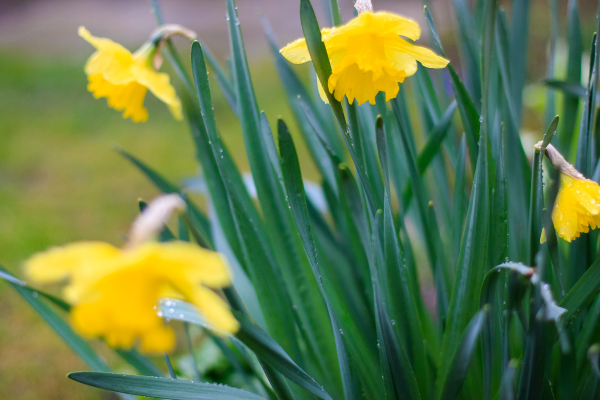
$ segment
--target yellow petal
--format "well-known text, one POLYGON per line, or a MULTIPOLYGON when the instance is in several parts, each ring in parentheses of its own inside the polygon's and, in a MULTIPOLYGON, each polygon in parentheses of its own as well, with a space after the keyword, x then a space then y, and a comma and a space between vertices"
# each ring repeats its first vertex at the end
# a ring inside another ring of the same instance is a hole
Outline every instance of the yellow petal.
POLYGON ((150 247, 155 254, 156 261, 167 274, 179 269, 184 273, 188 280, 194 284, 201 284, 211 287, 218 288, 231 285, 231 273, 229 268, 223 257, 219 253, 205 249, 187 242, 170 242, 161 244, 150 243, 143 246, 150 247))
POLYGON ((78 269, 90 263, 101 262, 102 260, 111 259, 119 255, 120 250, 109 244, 101 242, 79 242, 59 247, 55 247, 35 255, 28 259, 25 263, 25 274, 32 280, 39 283, 47 283, 59 281, 68 277, 78 269))
POLYGON ((301 64, 312 60, 308 50, 305 39, 302 38, 290 43, 280 50, 280 53, 289 61, 295 64, 301 64))
POLYGON ((71 317, 73 324, 73 326, 78 333, 86 337, 92 338, 101 337, 108 330, 110 321, 108 317, 98 303, 88 303, 74 306, 71 310, 71 317))
POLYGON ((412 76, 417 70, 417 63, 415 58, 405 52, 402 47, 398 46, 398 41, 402 39, 396 38, 385 40, 385 51, 386 59, 389 64, 389 67, 397 71, 404 71, 405 76, 412 76))
POLYGON ((208 324, 216 329, 225 333, 235 333, 239 328, 239 323, 232 314, 227 303, 213 291, 204 288, 200 288, 195 293, 193 302, 198 308, 201 314, 206 320, 208 324))
POLYGON ((412 40, 417 40, 420 36, 421 31, 417 22, 408 18, 388 12, 378 12, 373 14, 373 24, 376 24, 381 34, 392 33, 410 38, 412 40))
POLYGON ((135 122, 141 122, 146 121, 148 117, 148 113, 146 109, 143 105, 147 88, 137 82, 133 81, 129 83, 116 85, 108 81, 100 74, 95 74, 88 77, 89 82, 88 86, 88 90, 93 93, 95 98, 106 97, 110 107, 123 112, 123 118, 130 118, 135 122))
MULTIPOLYGON (((79 287, 84 292, 77 298, 78 303, 72 310, 73 327, 81 334, 88 337, 95 337, 104 338, 109 346, 128 348, 132 346, 137 339, 142 339, 142 351, 167 351, 173 347, 174 339, 169 331, 163 327, 162 319, 158 316, 155 308, 158 304, 160 288, 163 284, 163 277, 152 268, 143 263, 146 259, 142 257, 135 257, 121 256, 123 263, 131 262, 129 266, 110 273, 96 280, 94 284, 79 287)), ((80 282, 73 282, 74 287, 80 282)))
POLYGON ((136 337, 135 332, 127 330, 109 330, 104 337, 105 341, 110 347, 127 349, 131 348, 134 344, 136 337))
POLYGON ((101 50, 109 51, 116 54, 120 56, 131 56, 131 52, 125 48, 121 45, 107 38, 102 38, 93 36, 85 27, 81 26, 78 29, 78 33, 80 37, 92 44, 96 49, 101 50))
POLYGON ((317 79, 318 88, 318 92, 323 102, 324 102, 329 105, 329 101, 326 93, 320 81, 320 80, 317 79))
POLYGON ((140 351, 146 354, 154 354, 167 353, 173 350, 175 346, 176 340, 174 331, 169 327, 160 326, 147 331, 141 336, 140 351))
POLYGON ((131 53, 121 45, 106 38, 99 38, 92 36, 84 27, 79 27, 79 35, 98 49, 88 60, 85 66, 85 71, 87 75, 101 74, 105 79, 114 84, 121 84, 129 82, 134 78, 130 68, 133 62, 133 57, 131 53))
POLYGON ((431 50, 427 48, 410 44, 402 39, 398 38, 399 39, 392 44, 388 42, 388 46, 399 52, 405 53, 418 61, 424 66, 428 68, 443 68, 447 66, 449 60, 437 55, 431 50))
POLYGON ((350 20, 347 24, 329 29, 322 29, 322 40, 326 42, 335 38, 344 37, 347 39, 354 35, 368 33, 373 33, 379 36, 383 36, 391 34, 404 36, 416 41, 420 36, 420 29, 418 25, 414 20, 395 14, 387 12, 379 12, 373 13, 369 12, 365 12, 350 20))
POLYGON ((545 243, 547 239, 546 236, 545 232, 545 228, 542 228, 542 230, 540 240, 540 244, 541 244, 545 243))
POLYGON ((168 105, 170 111, 174 118, 179 121, 183 119, 183 116, 181 103, 178 98, 177 100, 178 101, 168 105))
POLYGON ((581 232, 588 233, 590 228, 595 229, 600 225, 600 188, 595 182, 585 179, 576 179, 561 173, 561 178, 559 190, 556 200, 552 215, 553 222, 558 235, 566 241, 571 241, 579 237, 581 232))
POLYGON ((360 69, 356 63, 340 63, 333 72, 329 80, 329 90, 334 93, 335 98, 342 102, 344 95, 352 105, 355 98, 360 105, 367 101, 372 104, 375 104, 375 96, 381 91, 385 92, 387 100, 395 98, 399 90, 398 83, 403 81, 405 75, 403 71, 396 71, 391 68, 386 67, 382 68, 378 78, 374 79, 374 75, 372 71, 365 71, 360 69))
POLYGON ((175 90, 170 83, 169 74, 157 72, 143 65, 137 63, 132 68, 135 79, 140 84, 148 88, 155 96, 168 105, 174 117, 179 120, 182 120, 181 104, 179 99, 176 94, 175 90))

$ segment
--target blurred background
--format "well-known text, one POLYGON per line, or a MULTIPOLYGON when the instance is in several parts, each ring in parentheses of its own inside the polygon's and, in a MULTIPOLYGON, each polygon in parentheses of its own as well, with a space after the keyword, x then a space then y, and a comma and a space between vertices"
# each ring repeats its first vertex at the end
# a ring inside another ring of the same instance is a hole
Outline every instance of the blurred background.
MULTIPOLYGON (((174 121, 165 106, 150 95, 145 99, 150 115, 148 122, 137 124, 122 118, 119 112, 108 108, 104 99, 96 100, 87 91, 83 65, 93 51, 90 45, 77 36, 77 26, 84 25, 93 35, 111 38, 133 51, 142 44, 157 24, 149 0, 1 0, 0 5, 0 263, 19 277, 22 261, 37 251, 76 240, 103 240, 118 245, 138 211, 138 198, 148 200, 159 194, 151 184, 114 150, 115 144, 145 161, 176 183, 198 173, 191 140, 185 123, 174 121)), ((88 368, 8 285, 0 281, 0 389, 3 398, 19 400, 42 399, 112 399, 110 394, 78 384, 65 378, 69 372, 88 368)), ((260 14, 267 16, 282 46, 301 36, 297 0, 238 0, 239 15, 259 104, 272 122, 281 116, 293 126, 293 119, 277 76, 259 19, 260 14)), ((543 94, 549 24, 548 0, 531 0, 528 85, 525 89, 526 110, 522 130, 524 137, 533 132, 537 138, 542 130, 543 94)), ((225 66, 229 51, 224 0, 163 0, 161 4, 167 22, 179 23, 195 31, 225 66)), ((239 123, 214 83, 215 110, 221 134, 242 170, 248 170, 239 123)), ((459 60, 452 56, 456 47, 450 0, 429 0, 447 53, 454 64, 459 66, 459 60)), ((419 20, 423 33, 421 43, 427 45, 428 30, 422 18, 423 3, 419 0, 373 0, 375 9, 391 11, 419 20)), ((580 0, 584 54, 588 53, 596 20, 594 0, 580 0)), ((299 144, 304 172, 315 180, 320 180, 304 148, 299 144)), ((352 16, 352 0, 339 0, 345 20, 352 16)), ((190 48, 184 40, 176 39, 176 44, 185 60, 190 48)), ((321 0, 313 0, 318 16, 324 16, 321 0)), ((565 65, 556 65, 557 77, 561 78, 565 65)), ((119 360, 108 358, 109 363, 119 370, 119 360)), ((308 80, 308 65, 298 68, 308 80)), ((565 21, 561 20, 560 35, 565 35, 565 21)), ((559 8, 566 9, 567 1, 559 0, 559 8)), ((509 13, 511 1, 501 1, 509 13)), ((211 363, 215 356, 207 350, 206 356, 211 363)))

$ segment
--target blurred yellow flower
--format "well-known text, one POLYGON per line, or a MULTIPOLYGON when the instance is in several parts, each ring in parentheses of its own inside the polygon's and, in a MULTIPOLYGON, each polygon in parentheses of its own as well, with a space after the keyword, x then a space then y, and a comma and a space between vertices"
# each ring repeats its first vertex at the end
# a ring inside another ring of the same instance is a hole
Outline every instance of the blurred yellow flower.
MULTIPOLYGON (((427 48, 413 45, 399 36, 403 36, 416 41, 420 35, 420 28, 415 21, 387 12, 375 12, 365 11, 343 26, 322 29, 321 33, 332 67, 332 73, 328 81, 328 89, 339 102, 346 96, 351 104, 356 99, 359 105, 367 101, 374 105, 376 94, 381 91, 385 92, 387 101, 396 97, 399 90, 398 84, 417 71, 417 60, 424 66, 430 68, 443 68, 450 62, 427 48)), ((311 60, 305 39, 301 38, 289 44, 279 51, 292 63, 300 64, 311 60)), ((319 91, 322 99, 327 102, 327 98, 323 89, 319 84, 319 91)))
POLYGON ((178 120, 182 119, 181 104, 167 74, 156 72, 153 67, 153 59, 157 50, 156 42, 152 41, 147 42, 138 50, 132 54, 129 50, 107 38, 93 37, 87 29, 80 27, 78 32, 80 36, 94 46, 97 50, 88 60, 85 66, 85 72, 88 76, 88 90, 93 93, 95 98, 106 97, 110 107, 123 112, 123 118, 130 118, 136 122, 147 121, 148 113, 143 104, 146 93, 148 89, 158 98, 167 104, 173 115, 178 120))
MULTIPOLYGON (((26 275, 36 283, 50 283, 69 280, 63 291, 65 299, 73 306, 71 312, 72 322, 76 331, 87 337, 101 337, 112 347, 131 348, 139 339, 140 351, 147 353, 158 353, 171 351, 175 344, 175 336, 171 327, 165 326, 156 309, 161 298, 179 298, 195 305, 209 326, 222 333, 235 333, 239 326, 225 301, 212 290, 230 285, 231 281, 228 267, 220 254, 186 242, 171 242, 163 243, 151 242, 138 243, 139 238, 134 238, 122 250, 104 242, 79 242, 53 248, 33 256, 25 262, 26 275)), ((161 223, 165 215, 154 213, 151 217, 161 223)), ((136 235, 135 222, 132 236, 136 235)), ((138 224, 147 227, 148 223, 138 224)))
MULTIPOLYGON (((579 237, 581 232, 586 233, 591 229, 596 229, 600 224, 600 186, 595 182, 586 178, 562 157, 562 156, 551 144, 546 147, 546 155, 554 167, 560 171, 560 185, 552 213, 552 220, 558 236, 569 242, 579 237)), ((547 240, 544 229, 541 238, 541 244, 547 240)), ((535 145, 539 151, 541 142, 535 145)))

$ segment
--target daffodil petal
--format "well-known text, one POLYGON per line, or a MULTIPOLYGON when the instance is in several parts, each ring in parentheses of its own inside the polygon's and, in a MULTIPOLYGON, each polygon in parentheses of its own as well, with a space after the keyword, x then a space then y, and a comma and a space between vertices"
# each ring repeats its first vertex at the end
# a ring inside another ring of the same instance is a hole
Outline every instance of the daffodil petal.
POLYGON ((208 289, 200 288, 195 293, 193 302, 198 308, 202 316, 207 320, 208 324, 217 330, 226 333, 235 333, 239 328, 239 323, 232 314, 226 302, 214 292, 208 289))
POLYGON ((134 66, 132 69, 136 81, 150 90, 155 96, 168 105, 174 117, 179 120, 182 120, 181 103, 173 87, 170 83, 169 74, 157 72, 142 66, 134 66))
POLYGON ((318 92, 323 102, 324 102, 329 105, 329 101, 326 93, 320 81, 321 80, 317 80, 318 92))
POLYGON ((174 339, 171 333, 164 329, 162 320, 157 314, 155 309, 158 302, 162 277, 143 265, 143 261, 151 262, 142 255, 136 260, 131 257, 132 265, 107 275, 96 281, 94 285, 88 286, 86 292, 78 299, 78 303, 72 310, 73 325, 78 332, 89 337, 103 337, 110 346, 128 348, 132 346, 137 338, 142 338, 142 351, 147 352, 167 351, 173 347, 174 339), (161 345, 160 340, 165 340, 161 345))
POLYGON ((295 64, 301 64, 306 62, 311 61, 311 59, 305 39, 302 38, 290 43, 280 50, 280 53, 289 61, 295 64))
POLYGON ((131 57, 131 52, 121 45, 107 38, 96 37, 92 35, 85 27, 81 26, 78 29, 79 36, 94 46, 96 49, 109 51, 117 56, 127 57, 127 56, 131 57))
POLYGON ((176 340, 174 331, 169 327, 163 326, 159 326, 155 328, 147 331, 142 334, 140 344, 140 350, 146 354, 158 354, 170 352, 175 346, 176 340))
POLYGON ((561 173, 560 185, 552 215, 553 222, 558 235, 566 241, 571 241, 580 236, 580 233, 587 233, 590 229, 596 229, 600 224, 600 186, 596 183, 590 180, 584 179, 577 179, 561 173))
POLYGON ((343 64, 338 65, 332 74, 328 82, 329 90, 334 93, 334 97, 340 101, 346 96, 351 104, 356 99, 360 105, 367 101, 371 104, 375 104, 375 96, 381 91, 386 93, 386 101, 396 97, 399 90, 398 83, 403 81, 405 75, 404 71, 392 71, 386 68, 383 69, 385 73, 381 74, 375 79, 372 71, 363 71, 354 63, 347 66, 343 64))
POLYGON ((146 121, 148 117, 148 113, 146 109, 143 105, 147 88, 144 86, 134 81, 126 84, 115 85, 108 81, 100 74, 95 74, 88 77, 89 82, 88 86, 88 90, 93 93, 95 98, 106 97, 108 102, 109 106, 117 110, 123 111, 123 118, 130 118, 135 122, 141 122, 146 121))
POLYGON ((396 38, 390 40, 386 40, 385 44, 386 54, 386 59, 389 64, 390 68, 396 71, 404 71, 405 77, 414 75, 417 70, 417 62, 414 57, 413 57, 402 50, 397 46, 397 43, 400 39, 396 37, 396 38))
POLYGON ((25 263, 25 270, 26 276, 36 283, 48 283, 60 281, 70 276, 79 268, 91 262, 98 262, 118 256, 120 250, 109 244, 101 242, 78 242, 58 247, 54 247, 30 257, 25 263))
POLYGON ((364 12, 344 25, 331 28, 326 28, 321 31, 323 41, 328 41, 338 37, 346 36, 345 40, 351 35, 365 33, 375 33, 379 35, 383 35, 392 34, 404 36, 413 40, 417 40, 420 36, 421 32, 417 22, 411 19, 395 14, 388 12, 364 12))
POLYGON ((178 270, 182 271, 188 280, 192 282, 216 288, 231 285, 231 272, 223 257, 219 253, 201 248, 198 246, 185 242, 170 242, 162 244, 152 243, 143 246, 150 247, 154 253, 155 261, 164 271, 166 275, 173 275, 173 271, 178 270))
POLYGON ((74 327, 80 335, 92 338, 103 336, 106 331, 109 330, 110 324, 109 316, 105 315, 104 312, 97 303, 88 303, 74 306, 71 310, 71 319, 74 327))
POLYGON ((411 19, 402 16, 387 12, 378 12, 373 14, 377 20, 378 27, 383 34, 390 32, 399 35, 404 36, 412 40, 416 40, 419 39, 421 32, 418 23, 411 19))
POLYGON ((545 243, 547 239, 546 236, 545 232, 545 228, 542 228, 542 230, 540 240, 540 244, 541 244, 545 243))
POLYGON ((99 38, 92 36, 84 27, 79 27, 79 35, 95 47, 97 50, 88 60, 84 68, 87 75, 101 74, 105 79, 114 84, 121 84, 129 82, 134 78, 130 68, 133 62, 133 56, 128 50, 119 44, 105 38, 99 38))
POLYGON ((445 68, 450 61, 438 55, 431 50, 427 48, 410 44, 402 39, 398 38, 394 45, 389 45, 397 51, 402 52, 412 57, 418 61, 424 66, 428 68, 445 68))

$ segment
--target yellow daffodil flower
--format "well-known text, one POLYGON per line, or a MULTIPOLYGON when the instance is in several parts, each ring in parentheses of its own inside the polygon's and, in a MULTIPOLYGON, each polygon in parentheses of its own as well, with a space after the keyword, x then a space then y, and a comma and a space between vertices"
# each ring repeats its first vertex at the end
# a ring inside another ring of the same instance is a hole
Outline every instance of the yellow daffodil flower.
POLYGON ((92 36, 86 28, 80 27, 78 32, 80 36, 96 48, 96 52, 89 58, 85 66, 85 72, 89 78, 88 90, 93 93, 95 98, 106 97, 110 107, 123 112, 123 118, 130 118, 136 122, 147 121, 148 113, 143 103, 147 91, 150 90, 153 94, 167 105, 175 118, 181 121, 182 117, 181 104, 167 74, 156 72, 153 67, 153 60, 157 51, 157 45, 156 40, 149 41, 133 54, 121 45, 109 39, 92 36))
MULTIPOLYGON (((400 36, 416 41, 420 35, 420 28, 416 22, 407 18, 387 12, 373 12, 366 10, 343 26, 322 29, 321 33, 332 67, 332 73, 328 81, 328 90, 340 102, 345 95, 351 104, 356 99, 359 105, 367 101, 374 105, 376 94, 381 91, 385 92, 387 101, 396 97, 399 90, 399 84, 407 77, 413 75, 417 69, 417 61, 427 68, 445 68, 449 61, 437 55, 429 49, 411 44, 400 36)), ((305 39, 301 38, 289 44, 280 50, 281 54, 292 63, 301 64, 311 60, 305 39)), ((320 84, 319 91, 322 99, 327 102, 327 96, 320 84)))
MULTIPOLYGON (((600 224, 600 186, 594 181, 587 179, 562 157, 562 156, 551 144, 546 149, 546 154, 553 166, 560 171, 560 185, 552 213, 552 220, 558 236, 567 241, 571 241, 579 237, 582 232, 587 233, 590 229, 596 229, 600 224)), ((546 241, 545 231, 542 231, 541 243, 546 241)))
POLYGON ((590 227, 595 230, 600 224, 600 187, 596 182, 586 179, 577 179, 565 174, 561 174, 561 179, 559 191, 556 200, 552 215, 553 222, 556 230, 559 236, 567 241, 571 241, 579 236, 581 232, 588 233, 590 227))
MULTIPOLYGON (((231 281, 228 267, 221 255, 186 242, 156 243, 139 236, 139 227, 148 227, 148 215, 152 220, 150 225, 163 226, 165 213, 156 213, 156 204, 151 203, 132 228, 129 244, 122 249, 100 242, 80 242, 53 248, 35 255, 25 262, 26 275, 36 283, 50 283, 68 280, 63 292, 65 298, 73 307, 71 311, 72 322, 76 331, 89 338, 102 337, 111 347, 130 348, 138 340, 141 352, 158 353, 171 351, 175 344, 175 336, 171 327, 165 325, 156 310, 161 298, 176 297, 195 305, 209 326, 222 333, 235 333, 240 325, 230 312, 227 303, 212 290, 230 285, 231 281)), ((157 230, 151 227, 146 235, 157 230)))

